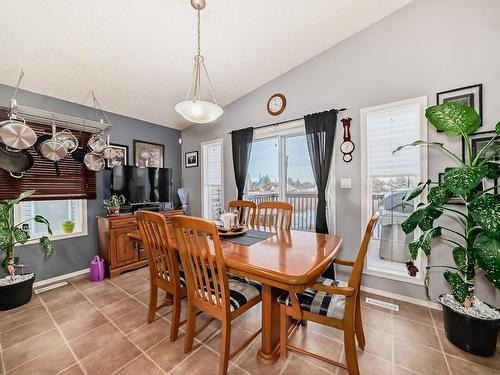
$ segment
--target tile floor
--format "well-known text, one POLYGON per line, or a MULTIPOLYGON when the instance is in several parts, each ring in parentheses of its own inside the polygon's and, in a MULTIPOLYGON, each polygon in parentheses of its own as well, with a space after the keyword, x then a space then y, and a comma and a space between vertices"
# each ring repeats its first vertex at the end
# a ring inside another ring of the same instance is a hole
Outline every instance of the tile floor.
MULTIPOLYGON (((170 325, 170 307, 164 307, 157 315, 157 319, 151 324, 146 323, 146 309, 149 285, 147 269, 143 268, 100 283, 89 282, 86 275, 69 280, 69 285, 34 296, 30 303, 17 309, 0 313, 0 351, 1 355, 0 374, 107 374, 216 374, 218 369, 219 325, 215 320, 199 336, 193 351, 187 354, 183 352, 183 332, 174 344, 168 340, 170 325)), ((364 304, 363 313, 367 343, 365 351, 358 354, 362 374, 402 374, 482 374, 500 374, 500 350, 492 358, 481 358, 464 353, 448 342, 442 329, 441 312, 395 300, 401 311, 395 312, 364 304)), ((286 361, 279 360, 274 366, 263 366, 257 362, 256 355, 260 342, 258 337, 254 342, 234 357, 230 364, 229 374, 348 374, 344 370, 295 353, 291 354, 286 361)), ((344 362, 341 331, 309 323, 300 329, 293 338, 294 344, 344 362)), ((256 307, 233 322, 232 348, 260 327, 260 309, 256 307)), ((207 318, 200 314, 200 321, 207 318)), ((381 297, 375 297, 388 301, 392 300, 381 297)))

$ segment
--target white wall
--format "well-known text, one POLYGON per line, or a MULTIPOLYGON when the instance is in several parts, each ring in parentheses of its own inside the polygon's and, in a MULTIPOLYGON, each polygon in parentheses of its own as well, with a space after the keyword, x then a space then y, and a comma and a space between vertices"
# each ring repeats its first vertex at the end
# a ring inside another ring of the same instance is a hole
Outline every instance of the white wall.
MULTIPOLYGON (((434 105, 437 92, 483 82, 483 130, 492 129, 500 117, 500 0, 417 0, 400 10, 289 72, 279 77, 226 107, 223 117, 216 123, 208 125, 194 125, 183 132, 183 151, 199 150, 200 142, 223 137, 225 144, 225 201, 236 198, 230 143, 230 137, 226 134, 230 130, 303 116, 305 114, 333 108, 347 107, 352 110, 342 114, 353 118, 351 131, 354 143, 360 146, 359 113, 360 108, 426 95, 430 105, 434 105), (267 99, 275 92, 282 92, 287 98, 287 109, 278 117, 268 116, 266 109, 267 99)), ((360 212, 361 186, 359 147, 351 163, 343 163, 338 145, 342 138, 341 126, 339 122, 336 137, 334 168, 337 184, 343 176, 352 178, 353 189, 336 189, 337 233, 344 238, 342 258, 353 258, 360 243, 362 221, 360 212)), ((364 276, 363 283, 370 287, 424 299, 423 286, 368 276, 364 276)), ((200 214, 200 168, 183 169, 183 183, 190 193, 190 206, 194 214, 200 214)), ((433 180, 451 160, 432 151, 429 155, 429 175, 433 180)), ((431 294, 434 298, 447 288, 439 272, 434 272, 431 278, 431 294)), ((429 139, 443 141, 460 153, 460 140, 451 140, 429 128, 429 139)), ((432 255, 432 263, 450 263, 449 251, 436 246, 432 255)), ((480 282, 479 293, 484 299, 495 302, 493 289, 486 282, 480 282)))

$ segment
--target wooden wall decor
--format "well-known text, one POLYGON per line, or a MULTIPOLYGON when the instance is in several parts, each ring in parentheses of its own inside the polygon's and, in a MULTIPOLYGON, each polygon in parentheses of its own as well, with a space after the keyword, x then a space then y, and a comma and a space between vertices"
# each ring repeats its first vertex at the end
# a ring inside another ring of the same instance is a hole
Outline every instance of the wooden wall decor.
MULTIPOLYGON (((52 200, 75 199, 96 199, 96 177, 95 172, 87 170, 84 165, 73 159, 70 154, 58 162, 60 171, 60 175, 56 175, 56 170, 53 162, 40 156, 33 148, 27 149, 34 158, 34 165, 30 170, 26 171, 23 177, 18 179, 11 177, 7 171, 0 169, 0 200, 16 198, 22 191, 33 190, 37 191, 28 200, 52 200)), ((52 132, 49 126, 38 124, 31 122, 27 122, 38 135, 52 132)), ((78 139, 80 145, 85 145, 92 134, 85 132, 76 132, 72 132, 78 139)), ((4 108, 0 108, 0 121, 8 119, 8 109, 4 108)))

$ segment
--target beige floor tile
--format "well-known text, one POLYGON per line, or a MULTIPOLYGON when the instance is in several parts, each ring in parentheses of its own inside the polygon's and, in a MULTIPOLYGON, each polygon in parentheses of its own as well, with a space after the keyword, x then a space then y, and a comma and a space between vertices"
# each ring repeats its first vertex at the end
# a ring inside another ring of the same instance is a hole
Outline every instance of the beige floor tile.
POLYGON ((78 289, 81 290, 92 288, 99 284, 101 282, 94 282, 90 281, 89 274, 90 273, 86 273, 81 275, 71 278, 67 280, 69 282, 78 289))
POLYGON ((279 359, 274 365, 268 366, 261 364, 257 359, 257 354, 261 346, 261 341, 259 337, 250 344, 250 345, 240 357, 235 360, 236 364, 245 370, 252 374, 267 375, 278 375, 284 367, 286 363, 285 361, 279 359))
MULTIPOLYGON (((169 339, 164 340, 152 348, 147 351, 147 353, 153 360, 156 363, 165 371, 168 372, 171 370, 179 363, 192 353, 184 353, 184 333, 180 333, 179 338, 174 342, 170 342, 169 339)), ((201 344, 195 342, 193 346, 193 351, 199 348, 201 344)))
MULTIPOLYGON (((392 373, 393 366, 392 362, 385 361, 380 358, 373 355, 369 353, 360 351, 358 349, 357 357, 360 374, 367 375, 388 375, 392 373)), ((339 369, 338 375, 348 375, 347 370, 340 368, 339 369)), ((344 354, 342 358, 342 363, 346 363, 344 354)))
POLYGON ((104 315, 98 311, 93 311, 87 313, 83 315, 78 319, 73 320, 66 323, 60 326, 60 328, 64 335, 67 340, 71 340, 75 338, 85 334, 92 330, 97 328, 109 322, 108 320, 104 315))
POLYGON ((393 328, 392 323, 393 318, 390 311, 384 310, 385 311, 369 308, 363 308, 361 313, 364 326, 371 327, 388 333, 392 333, 393 328))
POLYGON ((47 353, 16 368, 9 372, 9 375, 44 374, 55 374, 65 369, 75 363, 75 359, 68 348, 66 344, 62 344, 47 353))
POLYGON ((433 326, 434 324, 432 319, 430 310, 429 308, 416 305, 405 302, 399 301, 394 301, 399 307, 399 311, 394 311, 393 314, 394 317, 404 318, 412 320, 416 322, 433 326))
POLYGON ((118 277, 111 280, 112 283, 122 289, 128 293, 133 295, 150 289, 150 282, 138 276, 131 274, 127 274, 127 276, 122 275, 118 277))
POLYGON ((464 374, 471 375, 499 375, 500 371, 492 368, 487 367, 465 360, 449 355, 447 355, 447 359, 450 367, 451 373, 454 375, 460 375, 464 374))
POLYGON ((433 317, 436 327, 443 329, 443 313, 441 310, 431 309, 430 309, 432 317, 433 317))
POLYGON ((24 341, 54 328, 55 327, 50 316, 46 315, 42 315, 42 317, 24 325, 20 326, 8 331, 4 331, 0 336, 0 343, 3 350, 7 349, 11 346, 24 341))
POLYGON ((217 374, 219 367, 219 356, 205 347, 203 347, 198 350, 190 357, 175 368, 171 373, 173 375, 182 375, 187 374, 192 375, 196 375, 217 374))
POLYGON ((296 375, 311 374, 324 375, 331 374, 332 372, 315 365, 305 359, 298 356, 293 353, 287 361, 286 365, 281 374, 284 375, 296 375))
POLYGON ((398 318, 394 318, 394 337, 432 347, 432 348, 440 350, 439 342, 434 327, 414 322, 409 320, 398 318))
POLYGON ((163 319, 159 318, 149 324, 147 324, 129 333, 129 338, 144 351, 148 350, 149 348, 170 336, 170 323, 163 319))
POLYGON ((115 373, 117 375, 136 375, 140 374, 155 375, 163 374, 163 372, 151 361, 143 355, 141 355, 115 373))
POLYGON ((95 330, 68 342, 79 359, 81 359, 96 351, 100 350, 102 348, 107 348, 112 352, 111 348, 113 348, 115 343, 125 336, 120 331, 109 323, 96 330, 95 330))
MULTIPOLYGON (((231 327, 230 351, 231 353, 237 347, 250 337, 252 334, 241 328, 237 327, 231 327)), ((220 353, 221 337, 221 331, 218 332, 204 343, 216 352, 220 353)))
POLYGON ((122 330, 127 334, 128 333, 146 324, 147 324, 147 309, 142 306, 114 320, 115 324, 122 330))
POLYGON ((366 326, 364 330, 365 334, 366 344, 364 351, 368 353, 372 354, 386 360, 392 362, 392 344, 393 338, 390 334, 380 331, 374 329, 366 326))
POLYGON ((99 308, 103 308, 114 303, 124 299, 128 297, 125 293, 121 291, 116 287, 112 286, 106 293, 92 293, 87 297, 99 308))
POLYGON ((321 334, 326 336, 339 342, 342 343, 344 342, 344 335, 343 331, 340 330, 335 328, 326 326, 321 324, 309 321, 307 323, 307 329, 321 334))
POLYGON ((79 366, 79 365, 76 364, 63 371, 58 373, 57 375, 84 375, 84 373, 79 366))
POLYGON ((132 271, 134 275, 141 277, 147 280, 149 280, 150 274, 149 267, 145 266, 147 267, 144 267, 134 271, 132 271))
POLYGON ((141 306, 139 302, 133 298, 130 297, 125 299, 103 307, 100 311, 110 319, 113 320, 132 311, 141 306))
POLYGON ((48 314, 43 306, 36 306, 30 309, 19 311, 15 313, 8 315, 0 320, 0 332, 12 329, 36 320, 40 319, 44 317, 48 317, 48 314))
POLYGON ((11 369, 47 352, 51 349, 64 343, 64 342, 57 330, 54 329, 43 334, 10 347, 2 353, 5 365, 7 370, 11 369))
POLYGON ((57 312, 67 308, 70 306, 75 305, 86 300, 84 296, 77 289, 73 288, 70 293, 65 293, 61 298, 52 299, 48 302, 46 302, 47 309, 52 313, 56 313, 57 312))
POLYGON ((413 375, 418 374, 418 373, 402 367, 395 365, 393 367, 393 375, 413 375))
POLYGON ((13 315, 33 308, 34 307, 38 306, 41 304, 41 300, 38 296, 37 294, 33 293, 31 299, 28 303, 13 309, 4 311, 0 311, 0 320, 4 319, 9 318, 13 315))
POLYGON ((136 357, 140 355, 140 350, 125 337, 121 337, 113 342, 112 345, 113 351, 110 351, 110 347, 103 347, 93 352, 85 358, 81 360, 81 364, 88 374, 97 375, 107 375, 111 374, 129 362, 136 357))
MULTIPOLYGON (((43 292, 38 295, 44 302, 48 304, 50 302, 59 299, 63 298, 70 297, 76 293, 80 293, 79 292, 72 284, 69 284, 64 286, 58 287, 54 289, 43 292)), ((49 286, 51 285, 46 285, 49 286)))
POLYGON ((440 375, 449 374, 443 353, 425 346, 410 342, 401 340, 395 338, 394 348, 395 364, 412 370, 420 374, 431 375, 440 375))
POLYGON ((88 300, 84 300, 76 304, 71 305, 64 309, 54 313, 52 315, 57 324, 61 325, 81 318, 81 316, 98 311, 88 300))
POLYGON ((453 344, 446 338, 444 330, 438 329, 439 338, 443 346, 443 349, 445 353, 453 355, 457 357, 462 358, 475 363, 481 364, 481 365, 500 370, 500 350, 497 349, 495 355, 491 357, 482 357, 471 354, 464 351, 457 347, 453 344))

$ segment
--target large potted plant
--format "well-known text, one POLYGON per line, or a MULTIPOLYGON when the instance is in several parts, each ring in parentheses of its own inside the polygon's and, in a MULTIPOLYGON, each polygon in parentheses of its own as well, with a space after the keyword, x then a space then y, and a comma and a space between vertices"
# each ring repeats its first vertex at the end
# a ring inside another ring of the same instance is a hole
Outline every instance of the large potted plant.
MULTIPOLYGON (((6 255, 1 264, 4 269, 10 274, 4 278, 0 279, 0 310, 8 310, 22 305, 30 301, 32 294, 32 288, 35 277, 34 273, 19 275, 15 275, 15 268, 19 261, 19 257, 15 256, 15 245, 20 244, 24 244, 30 239, 27 230, 23 229, 23 225, 32 220, 38 223, 46 224, 48 234, 53 235, 49 223, 43 216, 37 215, 32 218, 17 224, 14 223, 13 214, 14 207, 22 200, 32 195, 35 191, 27 191, 22 193, 17 199, 0 201, 0 252, 5 252, 6 255)), ((43 251, 43 256, 44 262, 53 252, 53 247, 47 235, 39 238, 39 243, 43 251)))
MULTIPOLYGON (((481 121, 480 117, 473 108, 452 103, 447 103, 430 107, 426 111, 426 118, 436 129, 442 131, 449 137, 463 137, 467 157, 465 162, 441 143, 418 140, 411 144, 398 147, 395 152, 409 146, 427 145, 448 154, 455 160, 456 165, 445 169, 443 183, 429 181, 421 182, 406 194, 403 200, 403 205, 425 192, 427 203, 420 203, 402 224, 403 231, 408 234, 419 228, 422 232, 421 236, 409 244, 409 254, 414 261, 421 250, 426 257, 431 255, 432 240, 439 237, 441 244, 449 245, 455 266, 430 265, 426 268, 425 283, 428 296, 429 269, 434 268, 444 269, 444 277, 451 287, 451 294, 441 294, 438 299, 443 307, 445 332, 449 340, 462 349, 477 355, 490 356, 495 354, 497 334, 500 321, 500 313, 493 307, 479 300, 475 293, 475 275, 481 271, 496 289, 500 289, 500 196, 495 193, 495 187, 483 189, 483 181, 490 179, 495 182, 500 175, 500 164, 494 162, 500 152, 500 147, 497 142, 500 137, 500 121, 496 126, 496 132, 489 142, 474 155, 472 149, 470 135, 477 131, 481 121), (448 228, 439 224, 441 215, 451 216, 459 227, 448 228), (461 200, 465 206, 463 210, 456 206, 451 207, 447 204, 451 198, 461 200)), ((409 274, 414 277, 418 271, 412 261, 407 263, 409 274)))
POLYGON ((114 215, 119 214, 120 210, 120 206, 124 204, 125 202, 125 197, 122 195, 118 196, 113 194, 110 198, 103 200, 103 206, 107 208, 108 215, 114 215))

